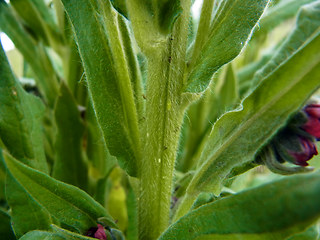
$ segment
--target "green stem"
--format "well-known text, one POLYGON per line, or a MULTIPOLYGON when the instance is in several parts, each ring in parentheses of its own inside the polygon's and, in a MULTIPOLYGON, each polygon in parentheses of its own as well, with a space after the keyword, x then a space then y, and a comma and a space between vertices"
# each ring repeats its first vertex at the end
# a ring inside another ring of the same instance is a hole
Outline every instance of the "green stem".
POLYGON ((146 107, 147 113, 146 117, 145 136, 146 140, 144 144, 143 157, 143 163, 141 167, 141 178, 139 206, 139 233, 140 239, 155 239, 167 228, 169 221, 170 200, 171 196, 173 172, 176 153, 183 113, 180 108, 178 95, 172 90, 171 85, 167 77, 168 73, 166 54, 162 52, 158 59, 153 58, 149 63, 149 80, 152 82, 147 89, 147 103, 146 107))
POLYGON ((172 183, 175 159, 185 107, 183 107, 181 91, 183 87, 183 76, 185 67, 185 63, 187 39, 187 26, 189 18, 190 1, 186 1, 183 6, 185 10, 176 23, 171 37, 169 36, 166 42, 162 44, 157 44, 153 52, 147 53, 148 63, 148 80, 146 96, 146 118, 144 130, 144 142, 143 159, 141 168, 140 191, 138 210, 139 226, 139 239, 157 239, 162 232, 166 229, 169 224, 170 203, 172 190, 172 183))

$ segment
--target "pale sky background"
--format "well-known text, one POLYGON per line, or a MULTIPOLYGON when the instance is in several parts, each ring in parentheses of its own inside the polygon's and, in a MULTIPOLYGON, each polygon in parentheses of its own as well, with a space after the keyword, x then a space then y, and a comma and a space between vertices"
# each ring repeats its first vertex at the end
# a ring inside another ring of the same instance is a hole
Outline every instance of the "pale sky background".
MULTIPOLYGON (((14 48, 14 44, 12 42, 5 33, 0 33, 1 42, 5 51, 8 51, 13 49, 14 48)), ((200 14, 201 7, 202 3, 203 0, 196 0, 193 6, 192 7, 192 14, 193 14, 195 18, 199 18, 200 14)), ((7 3, 11 0, 5 0, 7 3)))

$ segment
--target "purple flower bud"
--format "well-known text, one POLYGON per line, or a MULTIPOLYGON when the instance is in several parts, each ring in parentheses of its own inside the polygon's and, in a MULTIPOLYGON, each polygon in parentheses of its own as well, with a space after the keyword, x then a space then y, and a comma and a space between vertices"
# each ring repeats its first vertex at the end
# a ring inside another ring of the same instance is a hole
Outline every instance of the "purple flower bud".
POLYGON ((318 139, 320 138, 320 104, 311 104, 307 106, 306 106, 304 110, 306 113, 308 117, 308 119, 307 121, 301 128, 311 135, 318 139))
POLYGON ((313 156, 318 154, 317 149, 313 141, 310 140, 306 138, 300 137, 299 138, 301 150, 300 151, 296 151, 288 150, 289 155, 294 158, 294 163, 297 165, 303 166, 307 166, 310 165, 306 162, 309 160, 313 157, 313 156))
POLYGON ((107 240, 107 238, 104 227, 102 225, 98 224, 97 227, 91 227, 88 231, 86 235, 86 236, 93 237, 97 239, 107 240))

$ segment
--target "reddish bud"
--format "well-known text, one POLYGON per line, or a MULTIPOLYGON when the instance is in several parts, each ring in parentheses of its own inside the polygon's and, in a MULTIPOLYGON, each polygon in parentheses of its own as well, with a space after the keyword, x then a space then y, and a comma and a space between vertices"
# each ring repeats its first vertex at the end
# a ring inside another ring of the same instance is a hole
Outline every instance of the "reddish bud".
POLYGON ((305 107, 304 111, 306 112, 308 116, 308 120, 307 121, 301 128, 311 135, 318 139, 320 138, 320 104, 311 104, 306 107, 305 107))
POLYGON ((294 151, 288 150, 288 153, 294 158, 296 166, 297 165, 304 166, 308 166, 308 165, 307 161, 311 159, 313 156, 318 154, 317 149, 314 143, 310 140, 305 138, 299 137, 301 147, 301 151, 294 151))
POLYGON ((93 227, 89 229, 86 235, 86 236, 93 237, 97 239, 107 240, 107 238, 104 227, 102 225, 98 224, 97 227, 93 227))

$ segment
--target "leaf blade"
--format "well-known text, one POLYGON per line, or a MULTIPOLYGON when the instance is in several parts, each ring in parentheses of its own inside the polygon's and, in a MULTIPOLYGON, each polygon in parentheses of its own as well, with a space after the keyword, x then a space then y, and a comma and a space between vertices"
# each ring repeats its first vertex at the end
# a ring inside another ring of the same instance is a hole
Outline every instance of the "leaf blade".
POLYGON ((319 173, 290 177, 249 190, 240 193, 205 205, 197 209, 190 212, 168 228, 168 229, 158 240, 172 239, 221 239, 241 239, 261 239, 265 240, 270 239, 285 239, 291 235, 303 231, 320 217, 320 207, 317 202, 320 195, 320 175, 319 173))
POLYGON ((200 160, 200 163, 204 163, 195 175, 188 189, 188 193, 203 191, 219 191, 221 183, 232 168, 253 160, 255 154, 265 142, 273 136, 279 128, 283 126, 291 115, 302 107, 302 105, 319 86, 318 77, 320 73, 319 67, 320 63, 320 34, 318 34, 303 48, 289 59, 286 63, 282 65, 262 82, 249 97, 244 100, 243 104, 243 108, 230 112, 222 116, 215 124, 200 160), (308 65, 304 64, 308 58, 308 65))
POLYGON ((46 208, 47 211, 62 224, 76 229, 80 232, 83 233, 96 224, 97 219, 100 217, 105 217, 110 220, 110 223, 113 223, 112 219, 108 214, 105 209, 87 194, 83 191, 75 187, 56 180, 17 161, 8 154, 6 157, 6 164, 11 174, 23 187, 37 203, 46 208))
POLYGON ((88 1, 69 1, 63 0, 63 3, 75 30, 76 37, 87 78, 89 91, 91 94, 93 105, 108 148, 111 154, 117 157, 120 164, 130 175, 137 176, 137 161, 140 157, 139 141, 140 142, 136 108, 135 108, 133 92, 127 67, 123 68, 126 71, 121 71, 121 67, 126 66, 126 61, 122 46, 121 47, 119 32, 114 17, 118 14, 111 8, 111 4, 109 1, 104 4, 101 12, 97 12, 99 7, 88 1), (107 17, 107 22, 99 16, 107 17), (93 49, 86 46, 95 46, 93 49))
POLYGON ((57 132, 55 146, 55 160, 54 162, 52 176, 56 179, 81 188, 86 191, 88 182, 88 172, 86 163, 85 163, 82 151, 82 144, 84 132, 84 125, 81 119, 79 110, 78 110, 76 102, 66 85, 62 82, 60 90, 60 94, 55 107, 55 116, 57 128, 57 132))
POLYGON ((12 72, 2 47, 0 45, 0 103, 0 136, 4 144, 10 153, 18 159, 31 166, 44 172, 48 172, 48 168, 45 156, 43 144, 41 140, 42 136, 41 123, 44 112, 44 106, 39 98, 29 94, 24 91, 12 72))
POLYGON ((189 74, 185 91, 195 93, 204 91, 208 86, 212 76, 221 66, 229 62, 238 55, 252 33, 258 21, 265 9, 269 1, 265 0, 254 1, 249 0, 245 1, 240 1, 224 0, 226 1, 221 1, 210 27, 210 31, 208 39, 201 49, 201 53, 198 58, 192 60, 189 69, 189 74))

